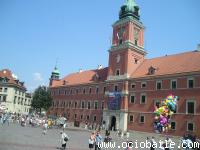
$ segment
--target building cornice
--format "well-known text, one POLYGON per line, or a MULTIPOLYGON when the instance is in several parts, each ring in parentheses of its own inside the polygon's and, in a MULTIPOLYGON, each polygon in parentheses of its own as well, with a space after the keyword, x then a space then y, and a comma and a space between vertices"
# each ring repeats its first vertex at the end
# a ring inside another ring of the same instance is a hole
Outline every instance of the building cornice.
POLYGON ((12 83, 0 83, 0 86, 6 86, 16 88, 16 87, 22 90, 26 91, 26 88, 12 83))
POLYGON ((107 77, 107 78, 106 82, 111 81, 122 80, 129 79, 130 78, 129 74, 123 74, 125 75, 112 76, 111 75, 107 77))
POLYGON ((108 50, 109 52, 118 51, 126 49, 131 49, 129 50, 135 51, 143 55, 146 55, 148 53, 143 49, 145 48, 134 45, 131 41, 125 41, 123 44, 119 45, 112 45, 110 49, 108 50))
POLYGON ((121 19, 115 22, 112 26, 113 27, 119 26, 124 24, 128 22, 131 22, 142 28, 145 28, 143 24, 141 24, 143 23, 136 20, 131 17, 127 17, 122 19, 121 19))
POLYGON ((200 75, 200 71, 195 71, 193 72, 187 72, 172 74, 158 75, 153 76, 149 75, 151 76, 139 77, 135 77, 137 78, 131 77, 129 79, 130 81, 134 80, 136 83, 138 79, 139 81, 142 80, 155 80, 166 79, 177 78, 181 76, 181 77, 186 76, 190 77, 188 76, 200 75))

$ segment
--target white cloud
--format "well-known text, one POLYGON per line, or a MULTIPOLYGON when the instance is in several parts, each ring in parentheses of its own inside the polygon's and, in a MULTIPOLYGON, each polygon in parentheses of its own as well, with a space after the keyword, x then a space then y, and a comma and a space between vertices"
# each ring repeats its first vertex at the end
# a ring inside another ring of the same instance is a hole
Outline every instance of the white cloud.
POLYGON ((33 74, 34 80, 37 81, 43 81, 43 79, 41 73, 36 72, 36 73, 33 74))

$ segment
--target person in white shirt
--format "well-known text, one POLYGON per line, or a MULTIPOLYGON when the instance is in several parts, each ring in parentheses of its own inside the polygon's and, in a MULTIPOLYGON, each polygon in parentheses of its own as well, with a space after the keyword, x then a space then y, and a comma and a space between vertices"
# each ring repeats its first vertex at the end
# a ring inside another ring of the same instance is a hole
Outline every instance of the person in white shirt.
POLYGON ((48 127, 48 123, 46 121, 43 126, 44 126, 43 129, 43 134, 46 135, 48 127))
POLYGON ((62 150, 66 149, 66 144, 69 139, 69 137, 65 132, 61 131, 60 134, 61 132, 61 148, 62 150))
POLYGON ((64 132, 67 126, 66 121, 63 125, 63 130, 64 132))

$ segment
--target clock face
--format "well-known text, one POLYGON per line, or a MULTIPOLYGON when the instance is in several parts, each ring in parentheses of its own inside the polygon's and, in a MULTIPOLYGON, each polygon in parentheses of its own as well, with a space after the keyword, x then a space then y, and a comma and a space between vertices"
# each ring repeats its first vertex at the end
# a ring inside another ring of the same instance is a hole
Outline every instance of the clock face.
POLYGON ((121 58, 122 57, 118 54, 116 58, 116 62, 119 63, 121 58))

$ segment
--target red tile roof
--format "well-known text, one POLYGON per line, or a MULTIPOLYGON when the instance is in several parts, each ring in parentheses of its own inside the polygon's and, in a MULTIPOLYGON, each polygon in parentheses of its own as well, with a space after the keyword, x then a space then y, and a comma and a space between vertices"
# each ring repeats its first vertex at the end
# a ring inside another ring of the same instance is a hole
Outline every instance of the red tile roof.
POLYGON ((169 75, 173 74, 184 73, 200 71, 200 52, 196 51, 192 51, 194 52, 189 52, 172 55, 161 57, 151 59, 147 59, 140 65, 136 71, 131 74, 131 78, 137 78, 150 76, 169 75), (155 68, 155 73, 151 75, 148 74, 148 69, 151 67, 155 68))
POLYGON ((67 86, 68 85, 73 85, 82 84, 95 83, 105 81, 107 78, 108 67, 104 68, 95 70, 91 70, 75 73, 70 74, 62 79, 63 80, 53 81, 53 83, 52 87, 60 86, 64 85, 64 80, 67 86))
MULTIPOLYGON (((141 64, 130 76, 130 78, 138 78, 151 76, 170 75, 181 73, 186 73, 200 71, 200 52, 198 51, 191 51, 193 52, 179 53, 181 54, 170 55, 162 57, 159 57, 151 59, 145 59, 141 64), (149 74, 149 68, 151 67, 155 68, 155 73, 153 74, 149 74)), ((64 86, 64 81, 66 81, 66 85, 71 85, 86 84, 104 81, 107 79, 108 71, 108 67, 98 70, 92 70, 84 71, 80 73, 74 73, 70 74, 62 79, 57 81, 55 79, 53 82, 52 87, 63 86, 64 86), (96 74, 100 77, 99 80, 95 80, 95 76, 96 74)))
POLYGON ((8 69, 4 69, 0 71, 0 79, 8 79, 8 82, 4 83, 7 84, 12 84, 21 88, 25 89, 24 83, 19 81, 19 80, 14 78, 11 71, 8 69))

